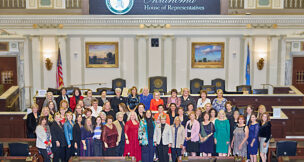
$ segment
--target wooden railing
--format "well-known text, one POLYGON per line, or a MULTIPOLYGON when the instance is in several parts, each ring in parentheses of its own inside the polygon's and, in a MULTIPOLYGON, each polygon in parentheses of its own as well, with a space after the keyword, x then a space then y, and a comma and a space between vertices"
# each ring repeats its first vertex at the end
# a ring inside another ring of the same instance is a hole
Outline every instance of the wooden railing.
POLYGON ((26 0, 0 0, 0 9, 24 9, 26 8, 26 0))
POLYGON ((12 86, 5 92, 0 96, 0 111, 18 111, 20 110, 19 105, 19 87, 17 86, 12 86))
POLYGON ((232 9, 244 9, 244 0, 229 0, 229 8, 232 9))
POLYGON ((287 9, 304 9, 304 0, 284 0, 284 8, 287 9))

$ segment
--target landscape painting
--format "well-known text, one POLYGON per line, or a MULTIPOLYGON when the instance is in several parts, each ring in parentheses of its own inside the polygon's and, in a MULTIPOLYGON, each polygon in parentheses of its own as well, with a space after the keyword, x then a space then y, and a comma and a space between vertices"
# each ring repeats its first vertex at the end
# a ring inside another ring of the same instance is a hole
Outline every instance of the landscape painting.
POLYGON ((192 68, 224 68, 224 42, 193 42, 192 45, 192 68))
POLYGON ((117 68, 118 66, 118 42, 86 42, 86 67, 91 68, 117 68))

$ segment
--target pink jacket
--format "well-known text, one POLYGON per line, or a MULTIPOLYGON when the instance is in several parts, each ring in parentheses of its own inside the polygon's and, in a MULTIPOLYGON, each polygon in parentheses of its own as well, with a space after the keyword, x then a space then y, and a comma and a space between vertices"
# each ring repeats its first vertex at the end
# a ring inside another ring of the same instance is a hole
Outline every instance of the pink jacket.
MULTIPOLYGON (((199 141, 200 125, 198 121, 196 120, 195 119, 191 130, 191 141, 195 142, 199 141)), ((187 130, 188 132, 187 127, 189 125, 191 121, 189 121, 191 120, 187 121, 185 128, 185 137, 187 137, 187 130)))

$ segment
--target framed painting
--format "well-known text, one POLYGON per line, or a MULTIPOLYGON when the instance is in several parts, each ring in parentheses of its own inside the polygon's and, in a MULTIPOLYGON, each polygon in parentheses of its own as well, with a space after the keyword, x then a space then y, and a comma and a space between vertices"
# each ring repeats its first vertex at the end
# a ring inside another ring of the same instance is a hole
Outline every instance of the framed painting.
POLYGON ((118 66, 118 59, 119 55, 118 50, 118 42, 86 42, 86 67, 89 68, 117 68, 118 66))
POLYGON ((48 9, 49 8, 53 8, 53 3, 54 5, 53 1, 55 0, 38 0, 38 4, 39 8, 44 8, 48 9))
POLYGON ((224 50, 225 46, 224 42, 193 42, 192 45, 192 68, 224 68, 224 50))
POLYGON ((7 42, 0 42, 0 52, 5 52, 9 51, 9 43, 7 42))

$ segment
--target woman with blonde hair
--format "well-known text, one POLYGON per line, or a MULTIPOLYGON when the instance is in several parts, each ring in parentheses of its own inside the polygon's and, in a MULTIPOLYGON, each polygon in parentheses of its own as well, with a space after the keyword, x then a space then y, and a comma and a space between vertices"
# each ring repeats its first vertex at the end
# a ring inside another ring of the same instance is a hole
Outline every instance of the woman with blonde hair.
POLYGON ((173 144, 172 142, 172 147, 171 151, 173 152, 171 154, 172 158, 172 162, 174 162, 178 161, 178 157, 182 156, 181 152, 183 147, 185 136, 185 131, 183 125, 181 125, 181 121, 179 117, 178 116, 174 118, 174 122, 171 126, 172 132, 172 138, 173 144))
POLYGON ((155 91, 153 94, 153 98, 150 103, 150 109, 153 113, 153 111, 157 111, 158 109, 158 105, 164 105, 164 101, 160 98, 160 92, 155 91))
POLYGON ((265 105, 259 105, 258 109, 257 120, 261 125, 262 119, 262 117, 265 112, 266 112, 266 108, 265 105))
POLYGON ((205 112, 209 113, 209 112, 212 108, 212 104, 210 103, 206 103, 203 109, 205 112))
POLYGON ((40 114, 38 111, 39 107, 37 104, 33 104, 32 107, 32 113, 28 114, 27 117, 26 121, 27 129, 27 138, 36 138, 36 135, 35 130, 37 125, 38 125, 40 114))
POLYGON ((227 99, 223 97, 223 90, 219 89, 217 91, 217 96, 212 102, 212 107, 217 110, 218 113, 220 110, 225 110, 225 108, 226 110, 225 105, 227 101, 227 99))
POLYGON ((139 126, 139 122, 136 114, 135 111, 131 111, 129 115, 128 120, 125 125, 125 131, 126 143, 124 152, 124 156, 131 155, 129 156, 134 156, 136 157, 136 161, 141 161, 141 148, 139 144, 138 135, 139 126))
POLYGON ((230 126, 229 122, 226 117, 225 111, 224 110, 220 110, 218 113, 218 118, 219 119, 215 120, 215 133, 214 133, 216 148, 216 152, 219 153, 219 156, 227 156, 228 152, 230 137, 230 126))
POLYGON ((51 115, 48 107, 43 107, 41 111, 41 117, 43 117, 43 116, 47 118, 48 119, 48 123, 50 127, 51 125, 54 120, 53 116, 51 115))
POLYGON ((80 104, 77 104, 75 108, 75 110, 73 114, 73 121, 75 121, 77 116, 79 115, 83 116, 83 109, 80 104))
POLYGON ((73 143, 73 127, 75 123, 74 122, 72 119, 73 119, 73 114, 72 112, 68 112, 64 115, 66 116, 66 121, 63 126, 64 128, 64 132, 67 143, 66 158, 67 159, 68 159, 73 155, 74 151, 74 146, 72 145, 73 143))

